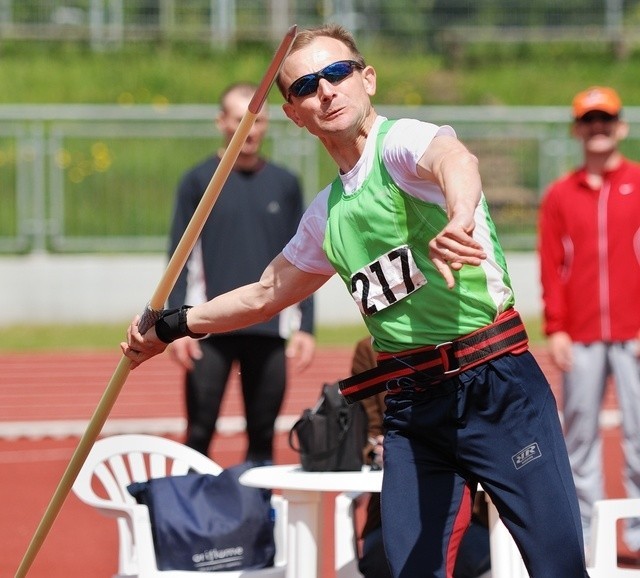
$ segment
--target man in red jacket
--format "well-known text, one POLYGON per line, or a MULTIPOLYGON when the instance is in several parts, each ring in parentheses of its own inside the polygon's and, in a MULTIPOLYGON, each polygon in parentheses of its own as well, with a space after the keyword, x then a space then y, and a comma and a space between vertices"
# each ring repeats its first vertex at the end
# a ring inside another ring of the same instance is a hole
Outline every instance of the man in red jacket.
MULTIPOLYGON (((640 312, 640 166, 623 157, 617 146, 628 135, 628 125, 620 119, 622 104, 617 92, 607 87, 591 87, 574 97, 572 134, 583 145, 584 165, 551 184, 542 202, 539 225, 539 249, 544 307, 544 328, 553 362, 563 373, 563 410, 566 441, 579 498, 585 541, 587 545, 593 502, 604 497, 602 445, 599 429, 599 414, 608 377, 614 376, 622 418, 625 490, 629 497, 640 498, 640 368, 639 364, 640 312)), ((640 551, 640 524, 628 525, 624 537, 631 551, 640 551)))

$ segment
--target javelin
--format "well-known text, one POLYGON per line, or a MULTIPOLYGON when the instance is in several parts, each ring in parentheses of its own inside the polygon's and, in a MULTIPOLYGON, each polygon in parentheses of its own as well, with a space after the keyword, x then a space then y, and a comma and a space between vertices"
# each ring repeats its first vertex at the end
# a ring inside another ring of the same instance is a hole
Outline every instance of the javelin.
MULTIPOLYGON (((139 325, 141 333, 146 332, 157 320, 172 289, 189 256, 216 201, 231 171, 288 52, 295 37, 297 28, 294 24, 287 32, 276 52, 245 113, 205 191, 149 302, 142 315, 139 325)), ((92 447, 100 432, 131 370, 131 361, 123 355, 66 469, 40 522, 16 573, 14 578, 22 578, 26 575, 43 543, 92 447)))

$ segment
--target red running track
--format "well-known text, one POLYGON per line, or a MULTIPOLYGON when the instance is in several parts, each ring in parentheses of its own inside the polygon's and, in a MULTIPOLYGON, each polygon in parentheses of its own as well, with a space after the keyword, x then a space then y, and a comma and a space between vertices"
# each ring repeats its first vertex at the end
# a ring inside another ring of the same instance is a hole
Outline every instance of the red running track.
MULTIPOLYGON (((61 478, 81 435, 120 359, 118 353, 80 353, 0 354, 0 541, 2 548, 0 559, 0 578, 13 576, 61 478)), ((117 569, 117 543, 115 522, 95 512, 70 493, 37 556, 28 576, 32 578, 109 578, 117 569)), ((103 431, 149 431, 180 439, 183 414, 180 371, 164 355, 132 372, 115 404, 103 431)), ((287 446, 286 435, 287 415, 291 420, 316 401, 321 383, 333 381, 348 374, 351 352, 350 348, 320 348, 312 366, 304 373, 291 372, 290 384, 283 408, 283 432, 276 437, 276 463, 292 463, 297 457, 287 446)), ((246 448, 243 433, 233 433, 235 419, 243 414, 236 376, 232 378, 222 414, 228 421, 231 433, 220 435, 214 449, 214 458, 224 467, 241 461, 246 448)), ((618 427, 614 425, 605 431, 605 458, 607 470, 607 487, 610 497, 624 496, 620 478, 621 456, 618 427)), ((533 351, 557 393, 558 376, 549 365, 543 350, 533 351)), ((615 395, 607 394, 606 408, 616 410, 615 395)), ((333 578, 331 568, 324 568, 323 578, 333 578)), ((326 511, 328 525, 332 511, 326 511)))

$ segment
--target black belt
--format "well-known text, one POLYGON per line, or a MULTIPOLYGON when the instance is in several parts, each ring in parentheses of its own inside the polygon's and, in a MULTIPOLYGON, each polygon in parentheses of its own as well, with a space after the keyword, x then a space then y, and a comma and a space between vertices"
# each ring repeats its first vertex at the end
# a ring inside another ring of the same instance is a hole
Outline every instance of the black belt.
POLYGON ((351 403, 381 392, 397 390, 402 377, 411 376, 418 378, 419 384, 435 383, 456 375, 474 366, 526 346, 528 342, 528 337, 520 316, 515 310, 511 310, 495 323, 452 341, 383 360, 374 368, 339 381, 339 388, 346 401, 351 403))

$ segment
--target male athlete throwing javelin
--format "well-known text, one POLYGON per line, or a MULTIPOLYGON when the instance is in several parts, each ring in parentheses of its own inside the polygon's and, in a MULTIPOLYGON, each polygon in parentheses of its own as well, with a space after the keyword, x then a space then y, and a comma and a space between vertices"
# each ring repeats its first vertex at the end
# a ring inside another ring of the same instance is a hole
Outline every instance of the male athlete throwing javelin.
POLYGON ((266 269, 259 282, 236 289, 199 306, 164 312, 154 326, 141 336, 136 317, 121 348, 134 367, 164 350, 168 342, 181 336, 225 332, 262 321, 315 292, 337 271, 360 308, 378 354, 378 367, 342 382, 343 395, 352 400, 387 389, 384 446, 384 479, 382 491, 382 524, 389 562, 394 578, 451 578, 459 543, 471 517, 474 489, 479 481, 490 495, 522 553, 532 578, 585 578, 584 548, 577 500, 555 402, 548 383, 527 348, 526 333, 514 306, 514 297, 502 251, 482 191, 477 160, 456 137, 452 128, 409 119, 389 120, 378 115, 370 103, 376 88, 376 73, 359 52, 350 34, 338 25, 300 31, 276 81, 286 101, 282 108, 291 120, 319 138, 340 169, 337 179, 317 196, 304 215, 296 235, 266 269))

